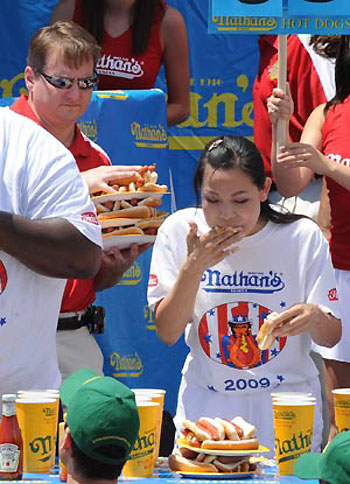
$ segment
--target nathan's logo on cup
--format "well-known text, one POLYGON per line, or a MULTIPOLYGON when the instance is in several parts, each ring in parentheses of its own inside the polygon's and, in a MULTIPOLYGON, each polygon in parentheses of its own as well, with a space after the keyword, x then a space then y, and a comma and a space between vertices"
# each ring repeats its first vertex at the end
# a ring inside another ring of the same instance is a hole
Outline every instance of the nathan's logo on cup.
POLYGON ((296 417, 295 413, 292 411, 276 411, 275 413, 275 417, 278 419, 290 420, 294 420, 296 417))
POLYGON ((290 460, 296 459, 300 456, 299 452, 303 453, 311 449, 313 432, 312 429, 308 429, 305 433, 301 432, 298 435, 294 434, 291 439, 280 440, 279 438, 275 438, 275 448, 278 452, 280 457, 279 460, 280 463, 290 460))
POLYGON ((44 407, 42 410, 44 414, 45 417, 49 417, 50 418, 54 416, 55 416, 56 410, 48 407, 44 407))
POLYGON ((130 456, 130 459, 133 459, 145 456, 150 454, 153 453, 155 442, 155 429, 151 429, 153 430, 139 436, 138 437, 133 447, 133 453, 135 453, 136 454, 130 456))
POLYGON ((344 399, 335 402, 335 406, 341 408, 350 408, 350 399, 344 399))
POLYGON ((42 462, 46 462, 51 459, 51 456, 53 448, 53 440, 52 436, 48 435, 44 437, 38 437, 29 443, 30 450, 35 454, 39 454, 39 460, 42 462))

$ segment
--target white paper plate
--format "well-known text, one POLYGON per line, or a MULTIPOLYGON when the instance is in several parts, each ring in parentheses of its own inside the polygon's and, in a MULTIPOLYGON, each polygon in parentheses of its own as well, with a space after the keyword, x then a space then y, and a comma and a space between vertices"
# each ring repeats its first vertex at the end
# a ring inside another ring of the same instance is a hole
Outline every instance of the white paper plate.
POLYGON ((125 193, 108 194, 92 197, 92 201, 96 204, 99 203, 103 203, 107 201, 125 200, 136 199, 142 199, 150 197, 156 198, 160 198, 164 195, 169 194, 169 192, 165 193, 153 192, 123 192, 125 193))
POLYGON ((234 479, 251 478, 259 474, 255 471, 250 472, 246 472, 240 473, 241 472, 229 473, 205 473, 193 472, 177 471, 176 474, 186 478, 201 479, 212 479, 219 480, 230 479, 230 480, 234 479))
POLYGON ((153 243, 157 237, 154 235, 138 235, 122 236, 112 236, 103 238, 103 249, 109 249, 113 247, 117 247, 120 249, 129 248, 132 243, 136 243, 140 245, 147 243, 153 243))
POLYGON ((226 456, 243 456, 252 455, 256 454, 269 452, 271 450, 259 444, 259 448, 254 450, 231 450, 203 449, 196 447, 189 446, 186 439, 178 439, 177 442, 180 447, 184 447, 189 449, 195 452, 209 455, 226 456))

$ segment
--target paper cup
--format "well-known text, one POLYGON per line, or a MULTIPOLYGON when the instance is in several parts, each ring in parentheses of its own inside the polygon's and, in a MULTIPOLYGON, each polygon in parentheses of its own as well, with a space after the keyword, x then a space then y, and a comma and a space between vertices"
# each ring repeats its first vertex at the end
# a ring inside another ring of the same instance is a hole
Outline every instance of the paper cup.
POLYGON ((334 400, 335 418, 336 423, 337 433, 339 433, 343 431, 350 430, 350 388, 342 388, 340 389, 336 389, 332 390, 334 400))
POLYGON ((275 398, 296 398, 313 397, 312 393, 308 392, 275 392, 270 394, 272 399, 275 398))
POLYGON ((157 416, 156 439, 154 454, 154 464, 155 464, 159 456, 160 440, 161 436, 162 420, 163 416, 164 400, 166 391, 162 389, 132 389, 136 396, 136 398, 140 398, 149 397, 153 401, 159 403, 159 407, 157 416))
POLYGON ((142 477, 147 478, 152 476, 154 461, 154 455, 156 436, 157 415, 159 411, 159 403, 136 398, 136 403, 138 408, 140 420, 140 428, 138 437, 130 454, 128 459, 123 468, 123 475, 127 477, 142 477))
MULTIPOLYGON (((18 399, 34 399, 34 400, 42 398, 43 396, 49 398, 54 398, 56 401, 56 418, 58 423, 58 421, 60 398, 59 390, 55 389, 50 389, 46 390, 21 390, 17 392, 18 399)), ((56 451, 52 453, 51 462, 51 469, 53 470, 55 466, 56 456, 56 451)), ((56 450, 57 436, 57 429, 56 427, 55 442, 55 448, 56 450)))
POLYGON ((313 429, 313 418, 315 405, 315 401, 296 402, 293 398, 291 401, 283 400, 279 400, 273 401, 273 420, 275 436, 275 452, 277 464, 279 468, 279 474, 283 476, 285 475, 289 476, 294 475, 294 465, 299 456, 307 452, 311 452, 313 429))
POLYGON ((22 435, 23 445, 23 468, 24 472, 35 473, 49 473, 52 461, 52 456, 55 452, 57 425, 57 399, 51 398, 47 398, 43 396, 35 398, 33 396, 29 398, 20 397, 16 401, 17 416, 22 435))

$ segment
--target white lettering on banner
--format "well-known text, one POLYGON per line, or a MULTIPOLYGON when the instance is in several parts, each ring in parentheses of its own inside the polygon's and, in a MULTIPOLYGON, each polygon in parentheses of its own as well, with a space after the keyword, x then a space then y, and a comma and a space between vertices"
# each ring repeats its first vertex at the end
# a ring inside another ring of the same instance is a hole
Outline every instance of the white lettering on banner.
POLYGON ((337 154, 329 154, 327 155, 330 160, 335 162, 341 165, 349 167, 350 165, 350 158, 342 158, 341 155, 337 154))
POLYGON ((99 75, 106 75, 116 77, 121 77, 131 79, 142 77, 144 73, 142 66, 136 59, 132 58, 131 59, 127 58, 108 55, 109 56, 104 55, 98 60, 97 67, 97 71, 99 75))

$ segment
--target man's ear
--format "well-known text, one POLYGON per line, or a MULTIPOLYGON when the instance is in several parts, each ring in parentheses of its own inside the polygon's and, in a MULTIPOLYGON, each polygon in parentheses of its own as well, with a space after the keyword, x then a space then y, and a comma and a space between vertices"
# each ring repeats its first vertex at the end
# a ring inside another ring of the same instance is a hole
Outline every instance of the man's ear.
POLYGON ((32 67, 28 66, 26 66, 24 73, 25 82, 29 93, 31 93, 32 92, 36 76, 35 72, 33 71, 32 67))
POLYGON ((66 427, 63 432, 59 446, 60 450, 63 449, 67 450, 70 449, 71 449, 72 444, 72 440, 70 431, 69 427, 66 427))
POLYGON ((267 200, 270 189, 271 188, 272 180, 270 177, 266 177, 263 190, 261 192, 260 197, 260 201, 263 202, 267 200))

